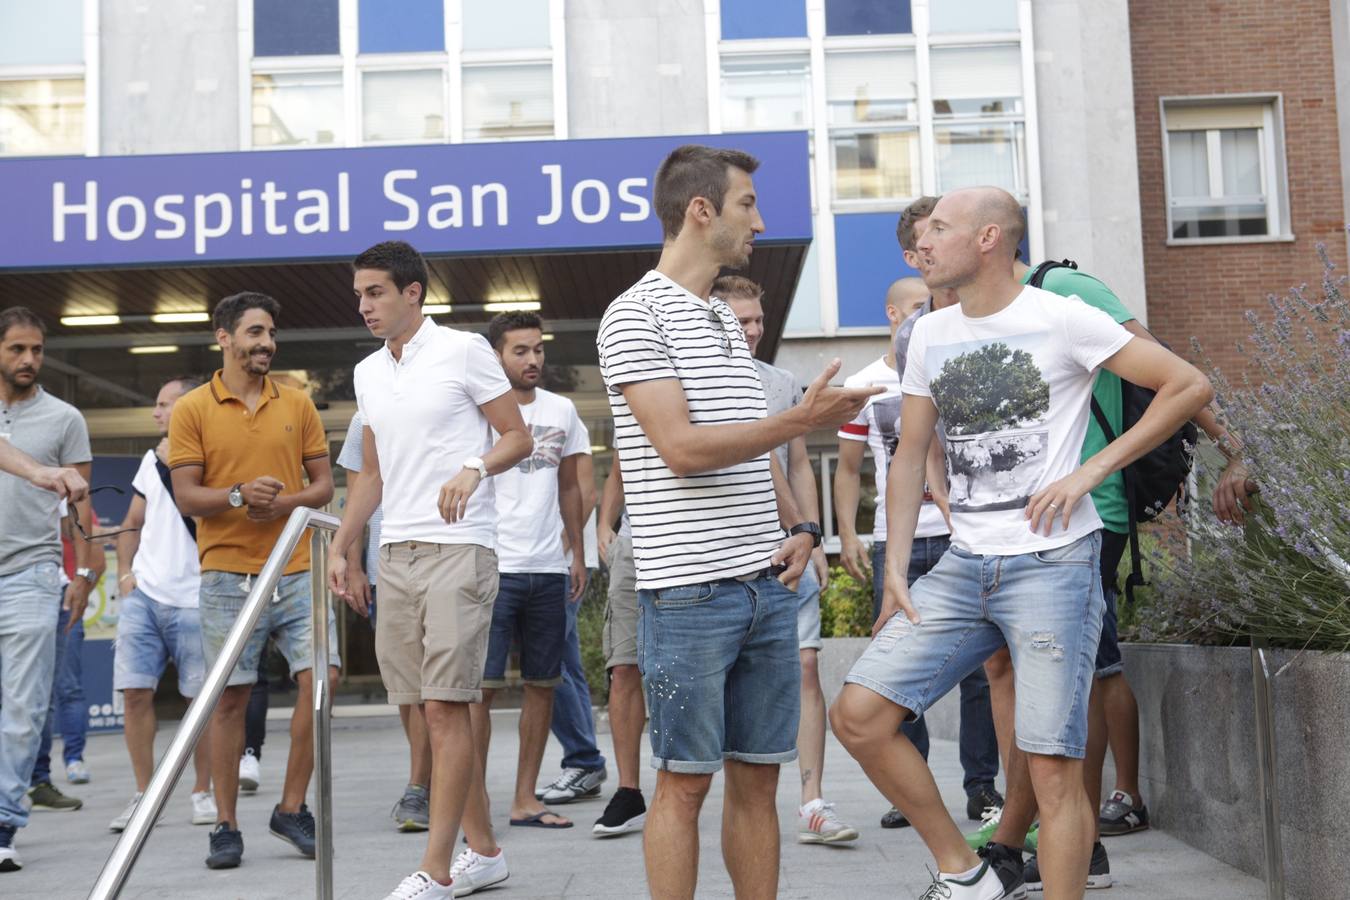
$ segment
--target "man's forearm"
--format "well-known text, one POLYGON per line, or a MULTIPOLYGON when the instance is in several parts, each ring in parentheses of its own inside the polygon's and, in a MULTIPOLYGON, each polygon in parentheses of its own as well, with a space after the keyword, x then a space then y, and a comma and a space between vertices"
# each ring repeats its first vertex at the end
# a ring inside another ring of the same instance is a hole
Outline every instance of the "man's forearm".
POLYGON ((1183 424, 1193 418, 1212 398, 1213 392, 1207 381, 1186 379, 1178 381, 1169 381, 1159 386, 1154 398, 1138 421, 1121 436, 1082 464, 1099 483, 1107 477, 1138 459, 1163 442, 1183 424))
POLYGON ((804 521, 790 486, 777 461, 776 454, 770 454, 770 469, 777 502, 780 523, 784 529, 788 529, 804 521))
POLYGON ((344 556, 349 548, 357 544, 367 523, 382 500, 382 478, 377 469, 374 473, 362 472, 349 487, 340 527, 333 538, 331 552, 344 556))
POLYGON ((293 509, 301 507, 318 508, 324 507, 332 498, 334 490, 333 483, 331 478, 312 481, 295 493, 287 496, 287 500, 293 509))
POLYGON ((886 489, 886 517, 887 533, 885 567, 888 572, 902 578, 907 573, 920 509, 922 502, 926 463, 926 454, 918 460, 898 456, 893 457, 887 474, 886 489))
MULTIPOLYGON (((95 568, 96 562, 101 562, 106 567, 102 546, 95 541, 87 540, 77 530, 72 541, 75 564, 77 568, 95 568)), ((91 503, 87 499, 75 503, 73 512, 85 534, 92 536, 94 531, 91 503)))
POLYGON ((181 514, 192 517, 205 518, 221 514, 232 508, 228 496, 232 488, 228 487, 220 488, 206 487, 198 483, 182 482, 176 478, 173 482, 175 502, 181 514))
POLYGON ((0 439, 0 470, 29 481, 41 466, 27 454, 12 445, 8 439, 0 439))
POLYGON ((495 444, 482 458, 489 475, 497 475, 516 465, 531 454, 533 447, 533 438, 525 432, 512 430, 501 434, 495 444))
POLYGON ((613 531, 617 523, 624 504, 624 498, 620 466, 620 462, 616 453, 612 463, 612 467, 602 490, 599 511, 597 515, 599 525, 613 531))
POLYGON ((860 473, 856 469, 849 471, 841 467, 836 469, 834 481, 834 503, 837 532, 841 538, 856 538, 856 519, 860 497, 860 473))
POLYGON ((805 444, 805 439, 799 437, 789 443, 789 464, 788 481, 799 511, 804 517, 803 521, 820 522, 820 507, 817 493, 815 476, 811 467, 805 444))
POLYGON ((131 573, 134 559, 139 547, 139 532, 132 532, 128 531, 116 536, 116 554, 119 585, 123 575, 131 573))

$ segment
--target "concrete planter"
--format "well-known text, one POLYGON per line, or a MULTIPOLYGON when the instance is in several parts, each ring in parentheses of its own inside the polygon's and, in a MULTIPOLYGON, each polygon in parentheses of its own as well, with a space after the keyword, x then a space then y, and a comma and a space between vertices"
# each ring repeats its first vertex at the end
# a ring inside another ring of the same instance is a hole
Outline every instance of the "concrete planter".
MULTIPOLYGON (((1126 672, 1139 702, 1141 734, 1141 786, 1153 825, 1230 865, 1262 878, 1264 857, 1250 654, 1248 649, 1155 644, 1123 644, 1126 672)), ((1350 896, 1350 861, 1341 838, 1350 806, 1350 654, 1305 652, 1273 682, 1277 744, 1278 783, 1286 884, 1290 896, 1314 899, 1350 896)), ((827 697, 834 698, 850 665, 868 644, 866 639, 827 639, 821 655, 821 671, 827 697)), ((929 732, 936 738, 955 740, 959 726, 958 705, 954 691, 928 712, 929 732)), ((1272 673, 1295 658, 1294 651, 1269 652, 1272 673)))

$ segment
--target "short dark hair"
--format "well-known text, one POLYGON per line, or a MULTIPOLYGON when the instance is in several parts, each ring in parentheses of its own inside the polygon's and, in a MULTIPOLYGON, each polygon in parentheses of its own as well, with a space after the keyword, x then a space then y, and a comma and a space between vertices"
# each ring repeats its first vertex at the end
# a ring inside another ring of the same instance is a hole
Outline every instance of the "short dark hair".
POLYGON ((738 275, 725 275, 717 278, 714 282, 711 289, 711 295, 725 300, 732 299, 758 299, 764 294, 763 288, 757 283, 746 277, 738 275))
POLYGON ((541 318, 537 313, 520 311, 499 313, 489 322, 488 331, 488 338, 490 343, 495 350, 501 351, 507 333, 516 330, 532 329, 543 330, 543 323, 541 318))
POLYGON ((420 303, 425 301, 429 276, 428 267, 423 257, 414 247, 403 241, 385 241, 372 246, 357 256, 353 263, 354 270, 369 269, 387 271, 400 293, 411 283, 417 282, 421 289, 420 303))
POLYGON ((897 238, 902 250, 913 251, 916 247, 916 239, 914 231, 917 220, 930 217, 941 197, 929 196, 921 196, 903 210, 897 224, 897 238))
POLYGON ((0 311, 0 340, 5 340, 8 330, 13 327, 31 327, 36 329, 45 337, 47 331, 45 323, 39 316, 27 307, 19 306, 13 306, 0 311))
POLYGON ((668 240, 676 237, 682 228, 686 211, 691 201, 696 197, 706 198, 720 215, 728 184, 728 168, 736 168, 752 175, 759 166, 759 160, 743 151, 690 144, 681 146, 668 155, 657 170, 654 185, 654 207, 662 225, 663 237, 668 240))
POLYGON ((165 380, 161 387, 176 383, 180 385, 181 389, 184 394, 194 389, 203 383, 199 377, 194 375, 176 375, 165 380))
POLYGON ((213 313, 213 327, 217 330, 223 329, 232 334, 237 327, 244 313, 251 309, 260 309, 269 314, 275 322, 279 317, 281 306, 276 300, 268 295, 257 292, 245 291, 224 298, 217 304, 213 313))

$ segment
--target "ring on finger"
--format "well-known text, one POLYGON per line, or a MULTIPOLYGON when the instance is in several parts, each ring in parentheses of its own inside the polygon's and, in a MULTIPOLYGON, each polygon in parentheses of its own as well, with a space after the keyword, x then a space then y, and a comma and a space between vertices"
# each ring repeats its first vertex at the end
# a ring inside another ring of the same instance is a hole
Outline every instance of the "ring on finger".
POLYGON ((1057 511, 1060 507, 1058 505, 1054 503, 1050 503, 1049 505, 1049 509, 1053 511, 1057 511))

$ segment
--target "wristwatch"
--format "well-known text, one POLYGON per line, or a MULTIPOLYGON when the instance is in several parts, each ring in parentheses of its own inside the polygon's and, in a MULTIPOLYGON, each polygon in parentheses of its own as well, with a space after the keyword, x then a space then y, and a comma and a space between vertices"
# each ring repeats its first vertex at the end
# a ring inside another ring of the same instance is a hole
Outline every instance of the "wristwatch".
POLYGON ((236 508, 240 508, 245 505, 242 493, 242 483, 238 483, 231 488, 228 494, 228 501, 231 507, 236 508))
POLYGON ((95 584, 98 580, 95 572, 92 568, 84 567, 80 567, 75 570, 75 575, 83 578, 91 585, 95 584))
POLYGON ((481 479, 486 479, 488 476, 487 468, 483 460, 479 457, 470 457, 463 462, 463 468, 476 470, 479 474, 481 479))
POLYGON ((812 535, 813 540, 813 549, 821 546, 823 539, 821 528, 817 523, 808 521, 797 524, 788 530, 790 536, 804 533, 812 535))

